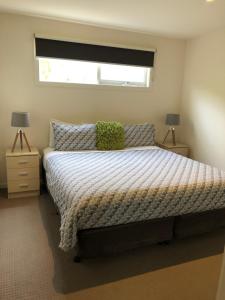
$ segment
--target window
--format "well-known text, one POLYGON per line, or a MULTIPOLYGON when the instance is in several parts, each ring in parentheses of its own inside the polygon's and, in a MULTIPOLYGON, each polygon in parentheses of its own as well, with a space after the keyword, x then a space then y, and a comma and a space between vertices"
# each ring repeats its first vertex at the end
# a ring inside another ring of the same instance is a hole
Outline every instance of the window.
POLYGON ((71 60, 60 59, 46 58, 38 58, 39 81, 44 82, 67 83, 87 84, 106 85, 131 86, 148 87, 150 80, 150 74, 151 68, 131 66, 111 64, 107 64, 90 62, 71 60))
POLYGON ((104 64, 100 64, 99 67, 99 84, 105 84, 135 86, 149 87, 150 72, 150 68, 143 67, 129 66, 122 65, 104 64))
POLYGON ((43 38, 35 37, 36 56, 37 62, 38 60, 39 81, 44 82, 72 83, 85 84, 108 85, 133 86, 148 87, 150 80, 150 73, 154 64, 154 51, 141 50, 107 46, 56 40, 52 40, 43 38))

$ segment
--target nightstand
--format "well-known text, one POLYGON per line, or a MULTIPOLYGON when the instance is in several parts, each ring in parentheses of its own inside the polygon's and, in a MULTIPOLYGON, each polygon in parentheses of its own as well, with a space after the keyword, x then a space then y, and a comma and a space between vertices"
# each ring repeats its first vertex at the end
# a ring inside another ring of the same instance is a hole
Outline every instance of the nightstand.
POLYGON ((187 157, 189 157, 190 148, 186 145, 185 144, 177 143, 176 143, 175 147, 172 143, 168 143, 162 144, 163 143, 158 143, 158 145, 159 147, 169 151, 171 151, 184 156, 187 157))
POLYGON ((39 171, 40 165, 39 160, 40 162, 40 156, 38 150, 32 146, 30 153, 26 148, 21 151, 16 149, 12 153, 10 148, 6 152, 7 181, 8 187, 8 198, 15 198, 32 196, 36 196, 40 194, 40 178, 39 171))

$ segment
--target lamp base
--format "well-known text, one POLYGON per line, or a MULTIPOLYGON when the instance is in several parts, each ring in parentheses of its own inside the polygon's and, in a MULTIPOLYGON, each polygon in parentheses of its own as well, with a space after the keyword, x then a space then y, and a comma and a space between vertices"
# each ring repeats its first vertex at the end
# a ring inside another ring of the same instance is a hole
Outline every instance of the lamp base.
POLYGON ((16 134, 12 148, 11 152, 14 152, 18 138, 20 138, 20 149, 23 150, 23 139, 24 139, 26 144, 29 151, 30 152, 31 152, 31 148, 29 144, 26 136, 24 131, 21 129, 20 128, 16 134))
POLYGON ((171 128, 173 127, 169 128, 163 141, 163 143, 164 145, 170 133, 172 134, 172 141, 174 146, 176 146, 176 141, 175 132, 175 128, 171 128))

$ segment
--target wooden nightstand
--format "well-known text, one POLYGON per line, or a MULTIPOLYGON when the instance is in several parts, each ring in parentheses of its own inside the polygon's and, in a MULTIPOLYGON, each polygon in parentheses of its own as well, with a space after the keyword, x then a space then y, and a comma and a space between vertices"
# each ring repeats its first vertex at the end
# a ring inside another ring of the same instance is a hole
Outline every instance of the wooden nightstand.
POLYGON ((16 149, 13 153, 10 148, 6 152, 6 158, 8 189, 8 198, 16 198, 30 196, 36 196, 40 194, 40 181, 39 168, 40 168, 39 164, 40 156, 38 150, 32 146, 30 153, 27 149, 21 151, 16 149))
POLYGON ((175 147, 172 143, 168 143, 162 144, 163 143, 158 143, 158 145, 159 147, 169 151, 171 151, 184 156, 187 157, 189 157, 190 148, 186 145, 185 144, 177 143, 175 147))

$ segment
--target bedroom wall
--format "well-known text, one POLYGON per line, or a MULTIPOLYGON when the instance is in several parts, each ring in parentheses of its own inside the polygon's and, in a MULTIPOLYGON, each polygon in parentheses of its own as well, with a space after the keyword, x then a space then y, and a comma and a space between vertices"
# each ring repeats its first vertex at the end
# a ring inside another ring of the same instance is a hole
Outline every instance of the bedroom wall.
POLYGON ((193 158, 225 170, 225 28, 192 40, 187 43, 184 81, 182 107, 183 128, 182 133, 185 141, 191 146, 193 158))
POLYGON ((0 184, 4 185, 6 181, 4 152, 7 147, 11 146, 16 130, 10 127, 11 111, 29 111, 31 115, 31 127, 26 131, 31 143, 41 149, 48 145, 48 123, 50 118, 55 118, 67 121, 82 122, 94 122, 98 120, 117 120, 123 122, 154 122, 157 129, 157 138, 161 139, 165 132, 164 117, 167 112, 179 112, 183 74, 183 66, 185 50, 185 41, 181 40, 152 36, 145 34, 103 28, 26 16, 1 13, 0 18, 0 138, 0 184), (121 87, 78 86, 68 87, 38 84, 35 80, 34 33, 76 39, 86 40, 103 43, 122 44, 128 47, 148 47, 157 49, 157 54, 155 66, 154 82, 150 89, 127 88, 121 87))

